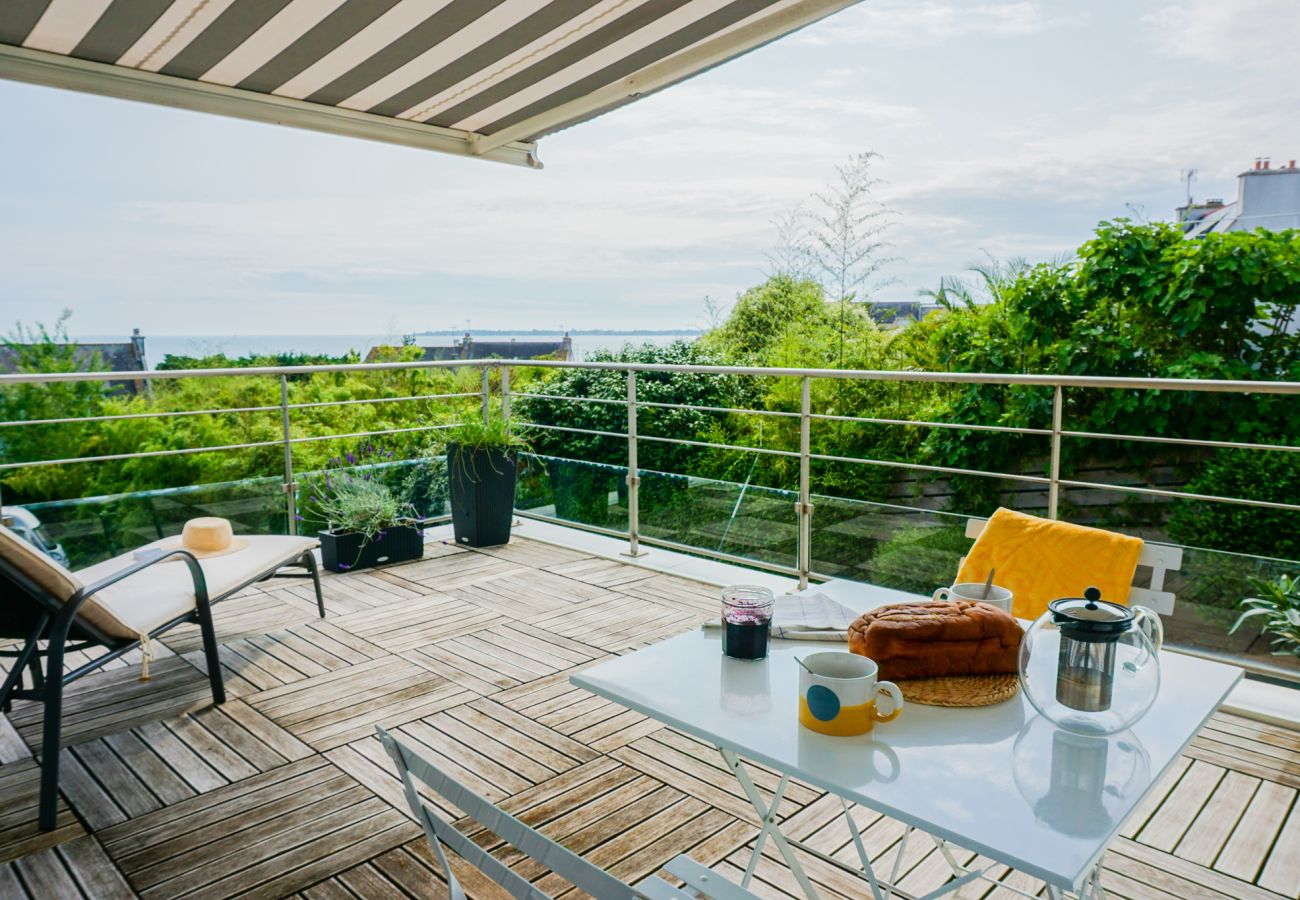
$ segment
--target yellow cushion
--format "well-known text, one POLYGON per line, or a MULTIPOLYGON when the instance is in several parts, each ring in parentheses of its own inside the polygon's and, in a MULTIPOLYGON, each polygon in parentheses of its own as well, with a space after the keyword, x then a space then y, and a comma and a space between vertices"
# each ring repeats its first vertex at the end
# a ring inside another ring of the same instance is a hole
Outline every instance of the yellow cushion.
POLYGON ((1099 529, 1040 518, 1000 507, 986 524, 960 568, 956 582, 984 582, 991 568, 996 568, 995 583, 1013 592, 1013 614, 1031 620, 1041 615, 1053 599, 1081 596, 1087 587, 1096 586, 1105 600, 1126 604, 1143 543, 1141 539, 1099 529))

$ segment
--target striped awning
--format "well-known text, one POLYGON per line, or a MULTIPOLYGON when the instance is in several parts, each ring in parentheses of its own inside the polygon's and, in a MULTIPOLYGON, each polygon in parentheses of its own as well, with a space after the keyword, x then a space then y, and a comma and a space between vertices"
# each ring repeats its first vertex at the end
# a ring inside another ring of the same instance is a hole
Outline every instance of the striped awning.
POLYGON ((0 0, 0 77, 535 166, 536 140, 706 70, 850 5, 857 0, 0 0))

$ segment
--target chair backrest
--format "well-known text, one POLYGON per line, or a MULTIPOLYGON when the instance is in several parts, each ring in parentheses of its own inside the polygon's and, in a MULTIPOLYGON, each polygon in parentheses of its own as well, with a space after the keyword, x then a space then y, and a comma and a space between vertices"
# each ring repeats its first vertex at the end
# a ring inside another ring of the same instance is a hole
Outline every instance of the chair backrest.
POLYGON ((552 900, 549 896, 497 859, 447 821, 420 796, 413 779, 418 780, 481 825, 526 855, 593 897, 615 900, 638 900, 648 895, 618 879, 522 822, 445 773, 381 727, 376 726, 379 738, 396 764, 411 810, 424 829, 447 879, 451 900, 465 900, 465 895, 448 862, 442 846, 448 846, 513 896, 522 900, 552 900))
MULTIPOLYGON (((1174 593, 1164 590, 1164 582, 1167 572, 1178 571, 1181 566, 1183 554, 1182 547, 1144 542, 1136 565, 1151 568, 1151 577, 1148 587, 1131 586, 1128 598, 1128 604, 1147 606, 1162 615, 1171 615, 1177 598, 1174 593)), ((973 518, 967 521, 965 533, 968 538, 976 539, 982 532, 988 520, 973 518)))

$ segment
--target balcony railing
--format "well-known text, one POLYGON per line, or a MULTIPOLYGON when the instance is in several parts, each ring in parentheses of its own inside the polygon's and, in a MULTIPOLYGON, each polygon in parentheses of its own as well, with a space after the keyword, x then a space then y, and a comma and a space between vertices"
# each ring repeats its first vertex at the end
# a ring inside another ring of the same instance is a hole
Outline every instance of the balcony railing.
MULTIPOLYGON (((1123 434, 1069 429, 1064 419, 1066 390, 1300 395, 1300 383, 1121 378, 1073 376, 765 368, 532 360, 482 360, 439 362, 398 362, 340 365, 153 371, 132 375, 142 381, 263 377, 278 380, 280 404, 231 408, 178 410, 0 422, 0 449, 9 428, 244 413, 279 414, 280 436, 273 440, 74 457, 12 460, 0 457, 0 472, 33 467, 65 466, 119 460, 279 447, 283 449, 283 473, 278 477, 288 531, 296 528, 298 477, 295 473, 295 447, 314 442, 386 437, 447 429, 451 424, 425 424, 408 427, 294 436, 295 416, 308 409, 390 403, 456 404, 486 418, 494 407, 511 423, 557 434, 572 433, 626 442, 625 485, 617 495, 626 512, 626 528, 567 520, 534 507, 517 509, 518 515, 573 526, 626 539, 628 556, 641 556, 644 546, 663 547, 789 575, 802 585, 841 574, 817 569, 814 563, 814 502, 852 503, 838 498, 813 498, 813 464, 873 467, 926 476, 972 476, 1035 486, 1045 491, 1045 515, 1059 517, 1063 489, 1298 512, 1298 503, 1172 490, 1147 484, 1124 484, 1062 476, 1062 443, 1067 440, 1153 443, 1167 446, 1277 453, 1300 453, 1300 446, 1191 438, 1156 434, 1123 434), (747 491, 763 491, 770 501, 789 502, 796 532, 793 558, 788 561, 724 551, 725 539, 714 548, 642 531, 641 477, 654 475, 639 465, 639 450, 650 444, 668 444, 785 458, 797 462, 797 490, 741 487, 736 503, 737 510, 747 491), (813 410, 813 384, 821 380, 1036 387, 1052 392, 1050 421, 1027 427, 830 414, 813 410), (1046 474, 969 468, 813 452, 812 427, 819 422, 950 430, 1039 437, 1047 441, 1046 474), (638 397, 638 380, 647 373, 683 373, 765 379, 793 379, 799 386, 798 410, 763 410, 647 401, 638 397), (292 377, 341 372, 355 373, 468 368, 480 371, 478 390, 300 403, 290 402, 292 377), (719 443, 688 437, 641 433, 637 412, 654 409, 681 410, 712 414, 772 417, 798 423, 798 450, 719 443), (511 373, 521 369, 583 368, 618 371, 626 381, 626 394, 623 398, 562 396, 544 391, 512 391, 511 373), (540 400, 621 407, 625 430, 597 430, 521 420, 513 411, 517 400, 540 400)), ((20 384, 121 380, 120 372, 0 375, 0 390, 20 384)))

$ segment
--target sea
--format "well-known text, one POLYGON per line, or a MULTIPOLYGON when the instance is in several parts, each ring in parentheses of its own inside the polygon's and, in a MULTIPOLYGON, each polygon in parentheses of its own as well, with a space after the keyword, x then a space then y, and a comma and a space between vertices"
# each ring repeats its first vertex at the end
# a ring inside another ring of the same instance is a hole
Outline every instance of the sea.
MULTIPOLYGON (((339 356, 353 350, 363 357, 371 346, 401 342, 392 335, 342 335, 316 334, 312 335, 146 335, 145 354, 150 366, 161 362, 166 355, 198 357, 223 353, 232 359, 251 354, 268 355, 283 353, 321 354, 339 356)), ((571 333, 575 358, 580 360, 598 349, 617 349, 628 343, 665 345, 675 340, 694 340, 699 333, 686 334, 647 331, 638 333, 600 334, 571 333)), ((501 334, 484 332, 473 335, 482 341, 530 341, 559 340, 562 334, 501 334)), ((462 334, 418 334, 415 341, 422 346, 451 346, 462 334)), ((123 342, 127 337, 120 335, 80 335, 73 339, 82 342, 123 342)))

